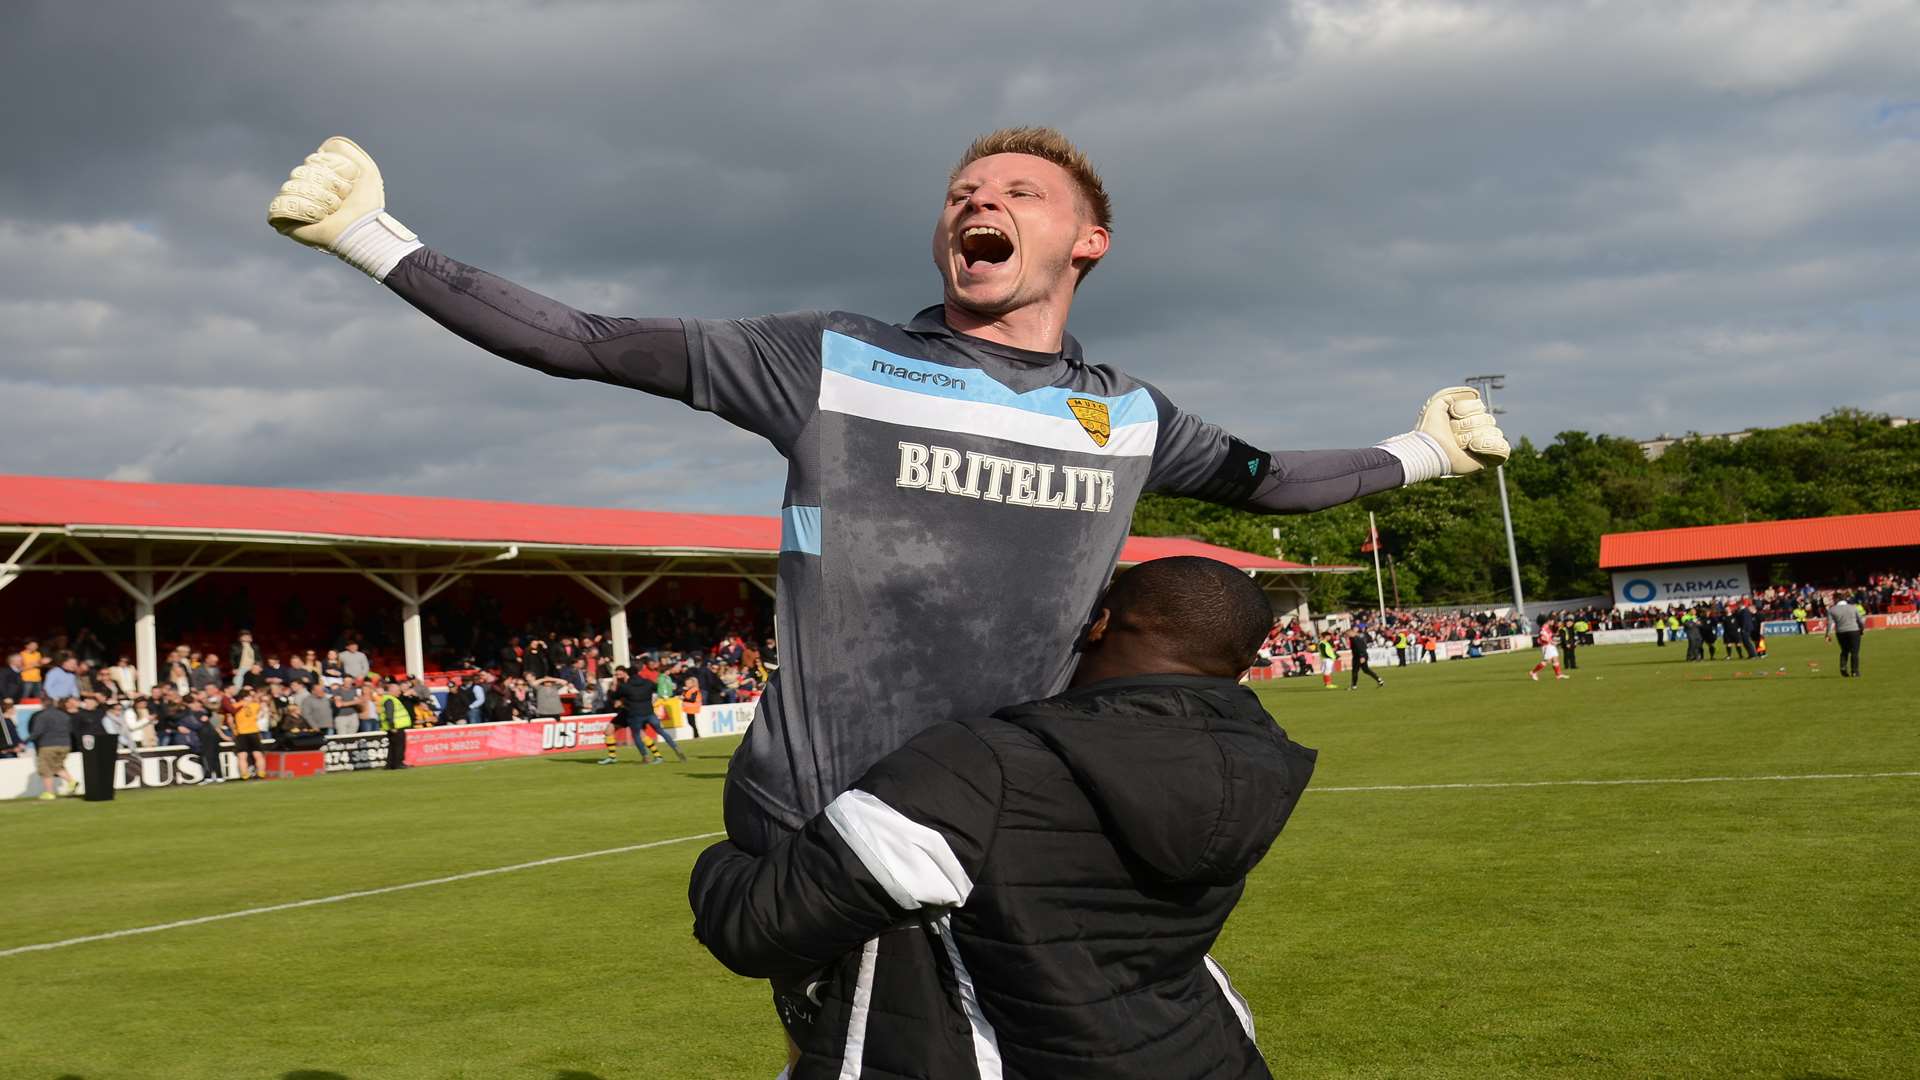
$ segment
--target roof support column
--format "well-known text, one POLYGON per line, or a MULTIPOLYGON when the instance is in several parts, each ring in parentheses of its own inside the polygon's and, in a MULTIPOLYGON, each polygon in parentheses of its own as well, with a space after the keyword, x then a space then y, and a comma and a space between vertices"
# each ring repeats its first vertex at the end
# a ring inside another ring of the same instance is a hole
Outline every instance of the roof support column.
POLYGON ((135 648, 138 686, 144 693, 157 684, 157 641, 156 612, 157 604, 202 575, 205 570, 184 581, 178 581, 158 591, 154 587, 151 544, 143 541, 135 546, 133 579, 111 569, 84 545, 69 538, 68 545, 96 567, 135 602, 135 648))
POLYGON ((613 651, 612 661, 615 667, 630 667, 632 660, 627 610, 624 605, 610 605, 609 614, 609 634, 613 651))
POLYGON ((580 572, 572 570, 565 562, 556 559, 556 564, 572 579, 608 605, 609 638, 613 649, 612 663, 616 667, 632 667, 632 656, 629 623, 626 609, 640 595, 665 576, 679 560, 669 559, 630 590, 625 589, 625 578, 619 575, 609 576, 603 584, 580 572))
MULTIPOLYGON (((424 655, 420 611, 424 604, 465 576, 465 569, 449 568, 434 584, 423 591, 419 588, 418 576, 413 570, 413 555, 406 554, 406 569, 399 573, 400 585, 395 585, 379 574, 357 563, 344 552, 334 548, 332 553, 336 559, 353 569, 401 603, 403 616, 403 646, 408 674, 416 678, 424 676, 424 655)), ((488 561, 501 561, 517 557, 519 548, 515 546, 488 561)))
POLYGON ((407 673, 414 678, 424 678, 424 651, 417 575, 410 571, 401 575, 401 590, 412 599, 403 600, 403 646, 407 673))
MULTIPOLYGON (((157 599, 154 589, 154 575, 150 569, 135 570, 133 578, 135 609, 134 627, 135 661, 139 693, 149 693, 157 684, 157 599)), ((136 547, 136 562, 142 566, 151 565, 151 545, 142 543, 136 547)))

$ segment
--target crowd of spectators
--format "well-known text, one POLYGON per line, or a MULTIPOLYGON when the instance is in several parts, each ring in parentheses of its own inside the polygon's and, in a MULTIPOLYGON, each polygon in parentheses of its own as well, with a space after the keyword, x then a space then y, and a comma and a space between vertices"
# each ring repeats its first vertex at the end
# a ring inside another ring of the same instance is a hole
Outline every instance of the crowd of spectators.
MULTIPOLYGON (((1913 611, 1920 606, 1920 576, 1874 574, 1859 586, 1774 585, 1746 596, 1709 604, 1679 603, 1624 610, 1596 604, 1559 609, 1539 615, 1541 621, 1550 620, 1581 644, 1591 644, 1593 632, 1620 629, 1642 629, 1660 625, 1669 640, 1687 640, 1688 632, 1683 622, 1698 622, 1711 640, 1722 640, 1728 626, 1748 618, 1763 623, 1824 617, 1829 606, 1840 598, 1852 598, 1867 614, 1913 611)), ((1363 630, 1373 645, 1392 649, 1400 665, 1437 659, 1440 643, 1467 642, 1466 656, 1480 655, 1479 643, 1489 638, 1530 633, 1508 612, 1391 610, 1357 610, 1335 615, 1320 629, 1291 618, 1276 624, 1261 652, 1261 661, 1272 666, 1282 678, 1315 674, 1319 642, 1330 639, 1340 648, 1347 648, 1354 630, 1363 630)))
MULTIPOLYGON (((403 708, 415 726, 509 721, 599 711, 613 677, 612 646, 603 633, 559 633, 531 627, 509 636, 489 662, 421 678, 378 672, 379 663, 350 635, 336 649, 266 649, 244 628, 224 650, 175 645, 159 662, 159 683, 142 693, 131 657, 120 653, 111 664, 100 638, 88 630, 23 641, 0 669, 0 756, 13 756, 44 743, 78 747, 85 734, 114 738, 132 752, 181 745, 202 758, 208 783, 222 782, 217 757, 223 743, 236 747, 241 779, 256 777, 266 765, 257 744, 315 747, 328 735, 381 731, 382 703, 391 698, 384 715, 403 708), (15 720, 20 702, 38 702, 25 732, 15 720)), ((688 703, 721 704, 758 699, 777 660, 774 643, 746 625, 724 626, 684 611, 640 620, 643 629, 661 628, 676 642, 702 626, 718 635, 698 648, 658 647, 635 657, 636 673, 654 683, 666 675, 688 703)), ((50 793, 64 774, 48 776, 50 793)))
MULTIPOLYGON (((1864 584, 1855 586, 1819 586, 1811 584, 1774 585, 1726 603, 1751 608, 1762 621, 1777 621, 1824 617, 1829 606, 1842 598, 1850 598, 1867 614, 1882 614, 1915 610, 1920 604, 1920 577, 1886 573, 1869 576, 1864 584)), ((1702 607, 1692 602, 1665 605, 1653 605, 1625 612, 1609 610, 1603 613, 1609 620, 1609 627, 1642 628, 1702 607)))
POLYGON ((1438 658, 1438 645, 1447 642, 1466 642, 1468 656, 1479 656, 1481 641, 1523 632, 1511 617, 1492 611, 1420 611, 1391 608, 1385 612, 1349 611, 1327 621, 1347 628, 1343 632, 1330 625, 1318 630, 1292 619, 1276 624, 1260 654, 1263 661, 1275 667, 1283 678, 1313 675, 1319 642, 1332 639, 1339 648, 1347 648, 1352 630, 1364 631, 1370 643, 1395 650, 1397 664, 1417 663, 1438 658))

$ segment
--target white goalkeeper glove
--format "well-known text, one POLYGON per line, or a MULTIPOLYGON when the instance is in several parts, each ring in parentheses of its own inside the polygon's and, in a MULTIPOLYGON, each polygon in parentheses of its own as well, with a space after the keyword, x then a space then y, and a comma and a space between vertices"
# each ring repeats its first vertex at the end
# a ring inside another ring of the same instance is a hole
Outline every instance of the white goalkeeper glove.
POLYGON ((1412 431, 1391 437, 1377 445, 1401 460, 1407 484, 1448 476, 1464 475, 1506 461, 1511 447, 1474 388, 1457 386, 1438 391, 1427 400, 1412 431))
POLYGON ((383 183, 378 168, 366 151, 344 136, 329 137, 293 171, 268 205, 268 221, 272 227, 300 243, 331 253, 380 281, 407 255, 423 246, 414 233, 385 212, 383 183))

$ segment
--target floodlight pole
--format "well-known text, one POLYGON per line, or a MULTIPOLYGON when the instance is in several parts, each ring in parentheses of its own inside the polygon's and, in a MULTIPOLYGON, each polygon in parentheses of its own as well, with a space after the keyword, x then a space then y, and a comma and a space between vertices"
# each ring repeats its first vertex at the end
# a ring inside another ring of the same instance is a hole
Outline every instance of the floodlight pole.
MULTIPOLYGON (((1527 629, 1528 621, 1525 613, 1521 580, 1503 465, 1496 466, 1496 475, 1500 495, 1505 535, 1509 557, 1514 613, 1523 631, 1527 629)), ((1493 404, 1492 390, 1504 388, 1504 374, 1469 376, 1462 381, 1478 390, 1490 413, 1497 416, 1504 411, 1493 404)))

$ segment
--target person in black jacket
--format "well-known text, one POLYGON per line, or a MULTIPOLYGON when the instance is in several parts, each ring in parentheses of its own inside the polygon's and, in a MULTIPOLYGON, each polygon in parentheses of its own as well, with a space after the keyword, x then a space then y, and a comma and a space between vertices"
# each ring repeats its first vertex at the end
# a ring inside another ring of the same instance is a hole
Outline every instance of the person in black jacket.
POLYGON ((20 654, 16 653, 6 656, 6 662, 0 665, 0 699, 17 702, 23 700, 26 695, 23 674, 23 662, 20 654))
POLYGON ((1309 780, 1316 753, 1289 741, 1238 677, 1251 665, 1273 621, 1269 601, 1244 574, 1213 560, 1184 557, 1144 563, 1118 578, 1085 636, 1083 657, 1067 692, 980 718, 935 725, 883 759, 804 827, 758 858, 725 841, 703 852, 689 886, 697 936, 725 965, 744 976, 800 981, 798 1050, 791 1077, 1213 1078, 1270 1076, 1253 1038, 1252 1013, 1207 952, 1309 780), (918 943, 933 963, 902 962, 901 939, 918 943))
POLYGON ((1351 658, 1351 678, 1349 690, 1357 689, 1359 677, 1363 672, 1373 680, 1377 687, 1384 688, 1384 682, 1370 666, 1368 652, 1373 642, 1365 624, 1356 624, 1349 638, 1349 647, 1351 658))
POLYGON ((109 731, 105 722, 105 710, 98 696, 90 694, 83 697, 70 712, 72 717, 71 740, 72 749, 82 754, 83 796, 86 801, 110 801, 114 798, 118 748, 118 735, 109 731))
POLYGON ((17 712, 15 699, 0 697, 0 756, 9 757, 19 756, 26 753, 27 749, 26 743, 15 722, 17 712))

